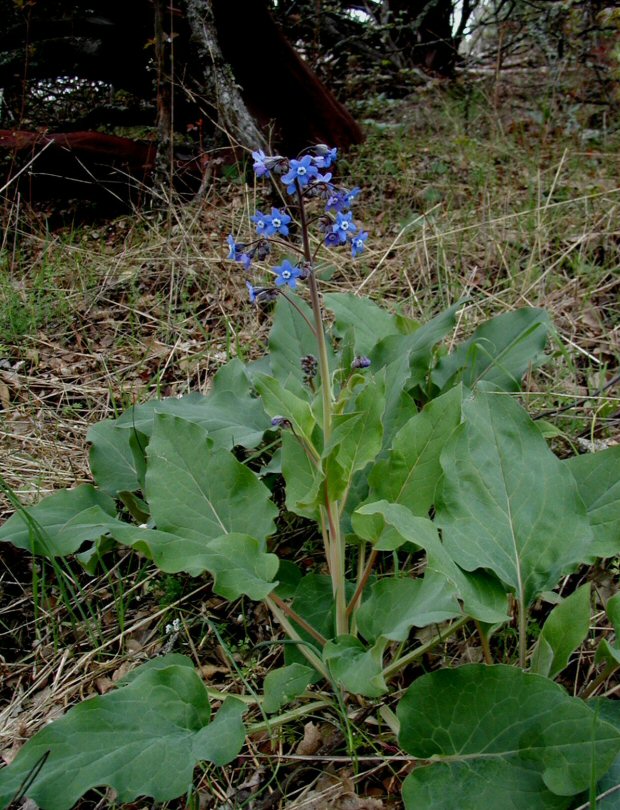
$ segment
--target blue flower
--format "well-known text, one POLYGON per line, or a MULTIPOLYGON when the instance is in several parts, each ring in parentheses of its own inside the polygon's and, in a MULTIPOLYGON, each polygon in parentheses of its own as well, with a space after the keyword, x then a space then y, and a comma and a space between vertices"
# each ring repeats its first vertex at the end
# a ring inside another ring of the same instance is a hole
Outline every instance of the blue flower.
POLYGON ((253 286, 248 280, 245 281, 246 285, 248 289, 249 295, 249 299, 251 304, 255 304, 256 302, 256 298, 257 290, 253 286))
POLYGON ((332 231, 339 236, 338 237, 341 244, 344 244, 348 239, 352 238, 352 234, 357 230, 357 226, 352 220, 352 213, 350 212, 344 213, 338 212, 336 221, 332 226, 332 231))
POLYGON ((252 151, 252 156, 254 159, 253 169, 257 177, 270 177, 270 170, 265 162, 269 159, 262 150, 252 151))
POLYGON ((330 148, 324 144, 318 144, 313 151, 315 151, 314 164, 319 168, 328 168, 337 160, 337 148, 330 148))
POLYGON ((246 280, 246 285, 248 289, 250 303, 257 305, 273 301, 277 296, 277 291, 272 287, 254 287, 250 282, 246 280))
POLYGON ((360 255, 364 251, 365 245, 364 244, 368 237, 368 232, 360 232, 357 236, 353 237, 351 241, 352 251, 352 255, 354 258, 360 255))
POLYGON ((300 269, 291 265, 290 261, 285 258, 280 266, 273 268, 273 270, 276 276, 275 282, 277 286, 289 285, 294 290, 296 286, 296 280, 300 277, 301 273, 300 269))
POLYGON ((340 240, 338 234, 332 231, 326 235, 324 242, 326 246, 331 247, 338 247, 340 244, 340 240))
POLYGON ((231 233, 227 238, 227 242, 229 247, 229 252, 228 259, 237 260, 239 254, 244 246, 243 245, 239 245, 235 242, 234 238, 231 233))
POLYGON ((356 187, 350 191, 342 190, 334 192, 327 200, 326 207, 326 211, 343 212, 350 207, 354 200, 360 193, 360 189, 356 187))
POLYGON ((227 237, 227 241, 229 246, 229 253, 228 258, 241 263, 247 271, 251 265, 251 256, 244 252, 247 246, 241 243, 236 243, 232 234, 227 237))
POLYGON ((270 235, 267 230, 269 223, 269 216, 257 210, 255 215, 252 216, 251 219, 256 225, 256 230, 259 235, 270 235))
POLYGON ((265 232, 268 237, 277 234, 284 236, 288 236, 289 233, 288 224, 291 220, 290 216, 276 208, 272 208, 271 215, 266 217, 267 228, 265 232))
POLYGON ((296 191, 296 180, 302 188, 308 185, 318 174, 318 168, 314 165, 312 156, 306 155, 300 160, 291 159, 289 170, 282 178, 282 182, 287 185, 287 192, 293 195, 296 191))

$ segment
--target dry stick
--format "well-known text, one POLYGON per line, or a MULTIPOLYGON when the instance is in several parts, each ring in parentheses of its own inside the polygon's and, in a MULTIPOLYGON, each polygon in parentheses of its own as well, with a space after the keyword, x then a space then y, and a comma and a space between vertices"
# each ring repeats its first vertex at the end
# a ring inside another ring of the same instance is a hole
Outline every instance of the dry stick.
POLYGON ((414 220, 403 227, 399 232, 385 252, 383 256, 376 266, 360 284, 355 291, 355 294, 358 295, 362 289, 378 271, 385 261, 387 257, 397 244, 404 233, 415 224, 424 219, 437 208, 439 207, 439 203, 419 216, 414 220))
POLYGON ((53 140, 49 140, 36 155, 33 156, 29 162, 12 177, 0 188, 0 195, 24 172, 38 159, 43 152, 51 146, 54 142, 53 140))
POLYGON ((612 387, 618 382, 620 382, 620 373, 618 373, 609 381, 597 390, 593 395, 589 395, 573 401, 561 407, 544 411, 534 416, 533 419, 536 420, 549 416, 556 416, 573 408, 579 407, 585 404, 590 400, 598 397, 603 394, 606 390, 612 387))

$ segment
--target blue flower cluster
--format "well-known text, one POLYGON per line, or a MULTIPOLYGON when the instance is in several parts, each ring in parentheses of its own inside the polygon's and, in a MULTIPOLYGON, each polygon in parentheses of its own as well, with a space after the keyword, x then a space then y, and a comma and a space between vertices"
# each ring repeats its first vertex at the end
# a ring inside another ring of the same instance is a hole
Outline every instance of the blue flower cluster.
MULTIPOLYGON (((291 159, 278 155, 267 155, 261 150, 252 153, 254 160, 253 169, 258 178, 279 178, 286 188, 287 194, 298 196, 300 206, 313 199, 322 199, 325 205, 324 213, 317 218, 325 246, 337 248, 349 244, 354 259, 364 251, 368 233, 359 229, 349 208, 361 191, 358 187, 349 191, 338 187, 332 183, 332 174, 327 171, 337 160, 337 149, 320 144, 296 159, 291 159)), ((272 207, 269 215, 259 210, 250 218, 256 227, 257 239, 249 243, 237 243, 232 235, 228 235, 229 259, 241 263, 245 270, 249 270, 254 259, 265 260, 271 251, 270 240, 279 237, 290 237, 289 226, 293 218, 285 211, 272 207)), ((302 280, 313 270, 307 256, 305 265, 301 268, 284 259, 281 265, 271 268, 275 287, 255 287, 246 280, 252 304, 272 299, 279 288, 287 286, 295 290, 298 280, 302 280)))

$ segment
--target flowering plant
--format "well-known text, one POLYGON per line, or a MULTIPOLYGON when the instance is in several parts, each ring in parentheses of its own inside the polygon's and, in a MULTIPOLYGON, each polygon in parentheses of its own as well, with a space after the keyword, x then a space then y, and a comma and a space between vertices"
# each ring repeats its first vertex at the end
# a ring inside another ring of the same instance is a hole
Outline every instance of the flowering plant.
MULTIPOLYGON (((282 665, 267 674, 261 687, 227 696, 202 682, 189 658, 169 653, 136 669, 117 690, 78 705, 27 743, 10 766, 0 770, 0 808, 23 791, 45 810, 67 810, 90 787, 110 784, 123 802, 145 793, 162 802, 188 792, 195 762, 223 765, 237 757, 247 735, 270 733, 286 722, 321 710, 340 715, 352 756, 356 724, 373 720, 378 746, 399 745, 414 766, 401 787, 405 806, 471 810, 483 805, 521 809, 583 806, 584 793, 606 792, 620 753, 620 721, 611 700, 582 701, 554 682, 588 633, 591 605, 590 584, 581 585, 565 598, 548 594, 583 562, 619 553, 620 502, 615 491, 620 463, 619 447, 560 461, 516 398, 524 373, 543 360, 549 321, 543 310, 525 308, 490 319, 449 353, 437 347, 454 327, 461 301, 423 325, 350 293, 320 293, 316 262, 320 249, 350 248, 353 258, 363 253, 369 235, 355 223, 350 208, 360 191, 341 189, 331 181, 337 151, 322 145, 295 159, 253 153, 256 176, 284 185, 290 203, 252 216, 257 238, 244 243, 228 236, 229 258, 261 277, 246 280, 252 305, 275 301, 268 356, 245 365, 236 357, 218 371, 208 394, 145 403, 90 429, 91 467, 95 483, 58 493, 12 516, 0 529, 0 539, 52 558, 75 554, 90 569, 116 544, 133 548, 165 572, 212 576, 214 592, 225 600, 246 598, 264 603, 286 635, 282 665), (285 524, 296 518, 308 542, 319 540, 323 553, 310 572, 279 550, 285 524), (527 632, 532 610, 543 594, 556 603, 533 645, 527 632), (475 646, 486 663, 454 665, 437 651, 475 646), (493 642, 512 623, 517 640, 514 667, 503 664, 505 647, 493 642), (284 246, 291 252, 275 263, 271 254, 284 246), (222 701, 213 720, 210 701, 222 701)), ((587 699, 620 664, 619 642, 602 639, 594 658, 602 667, 581 695, 587 699)), ((604 607, 617 632, 620 627, 620 597, 611 597, 604 607)))

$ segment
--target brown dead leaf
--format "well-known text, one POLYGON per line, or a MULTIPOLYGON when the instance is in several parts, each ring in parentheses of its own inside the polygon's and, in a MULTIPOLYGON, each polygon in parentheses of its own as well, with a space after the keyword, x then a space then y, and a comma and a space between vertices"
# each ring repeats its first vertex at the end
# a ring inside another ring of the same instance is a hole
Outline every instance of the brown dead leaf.
POLYGON ((226 667, 222 667, 209 664, 207 664, 200 667, 200 673, 205 681, 208 681, 213 678, 214 675, 219 674, 227 674, 230 672, 230 668, 226 667))
POLYGON ((319 727, 311 721, 304 725, 304 737, 297 746, 295 753, 301 756, 310 756, 316 753, 321 747, 323 743, 319 727))
POLYGON ((121 664, 114 672, 112 675, 112 681, 115 683, 119 681, 127 675, 131 671, 135 668, 134 664, 126 661, 121 664))
POLYGON ((110 678, 106 676, 95 678, 94 685, 96 690, 100 695, 104 694, 108 692, 115 687, 115 682, 110 678))
POLYGON ((345 769, 337 774, 333 773, 324 773, 317 782, 315 789, 305 793, 302 798, 297 799, 285 806, 285 810, 383 810, 385 804, 379 799, 356 795, 350 771, 345 769))
POLYGON ((4 383, 0 381, 0 408, 7 410, 10 408, 11 401, 10 394, 8 386, 4 383))

